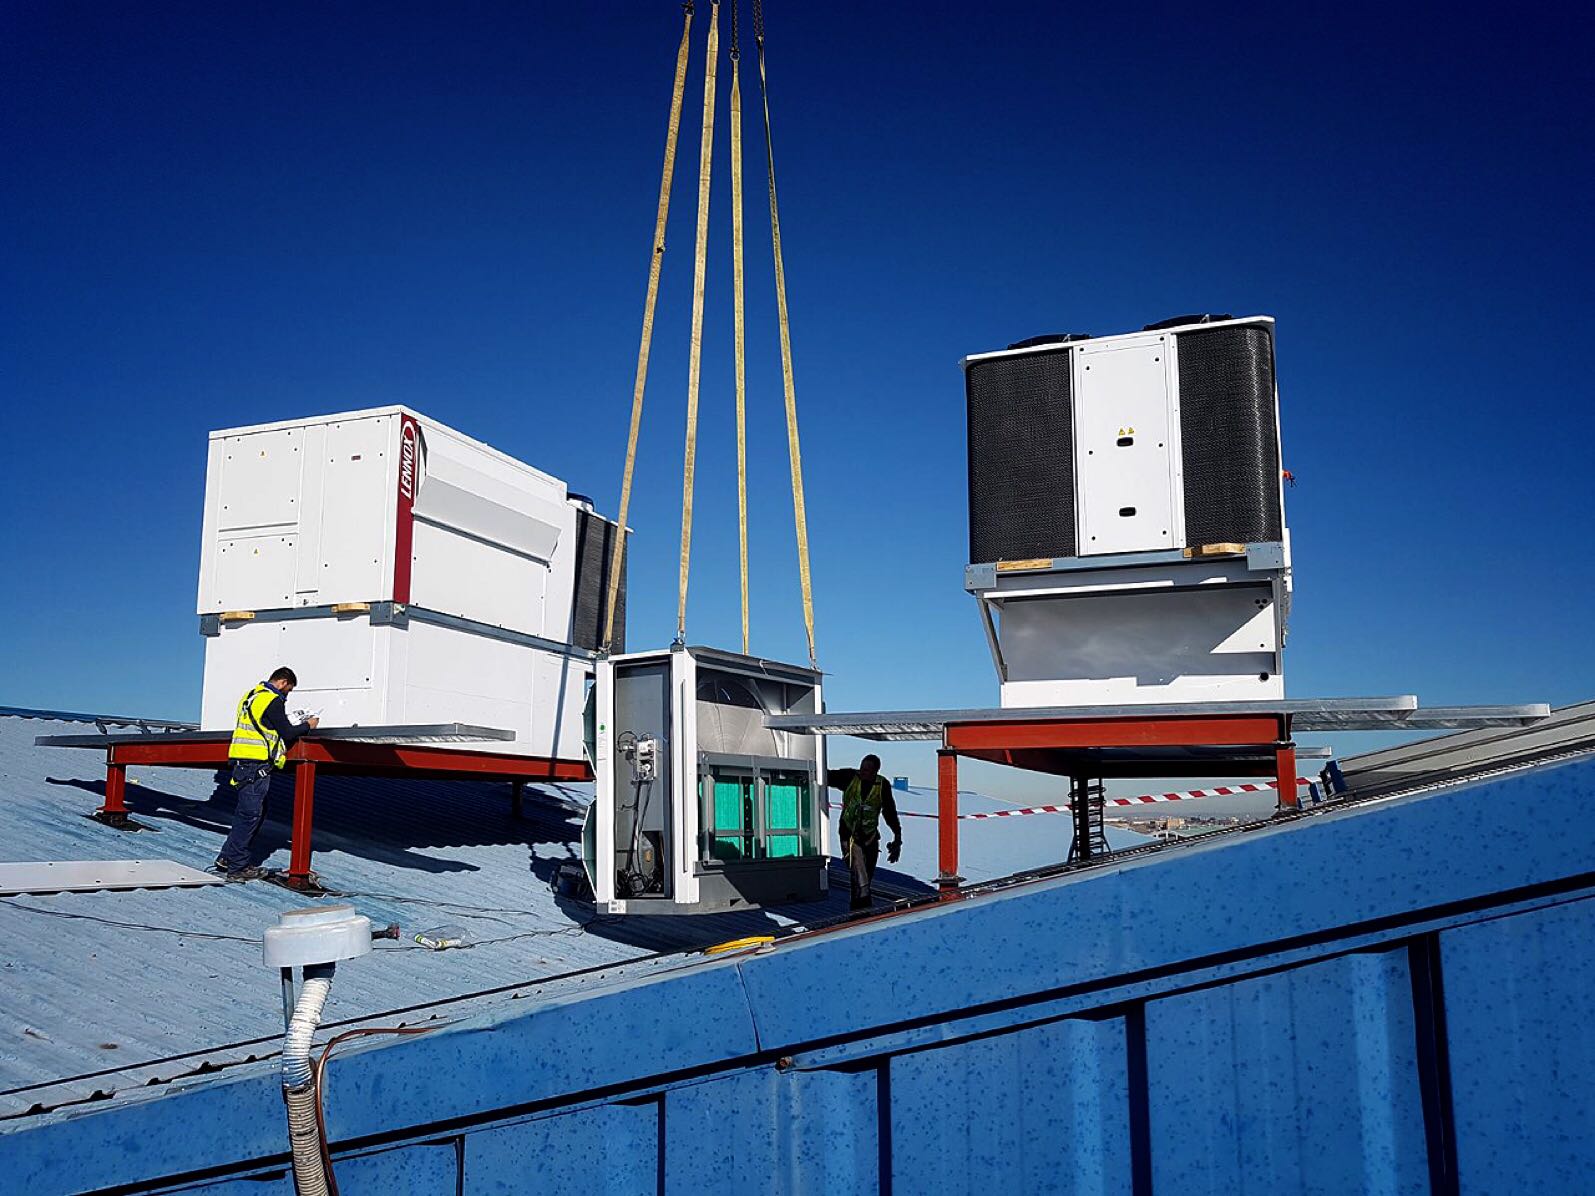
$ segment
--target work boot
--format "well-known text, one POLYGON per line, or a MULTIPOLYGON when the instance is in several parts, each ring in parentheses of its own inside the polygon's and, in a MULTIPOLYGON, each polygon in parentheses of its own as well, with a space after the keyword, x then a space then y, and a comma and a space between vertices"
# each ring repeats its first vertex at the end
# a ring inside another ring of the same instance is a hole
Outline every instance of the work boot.
POLYGON ((259 867, 249 866, 239 869, 230 869, 224 861, 218 859, 209 871, 221 877, 225 882, 239 882, 262 878, 267 874, 265 870, 259 867))

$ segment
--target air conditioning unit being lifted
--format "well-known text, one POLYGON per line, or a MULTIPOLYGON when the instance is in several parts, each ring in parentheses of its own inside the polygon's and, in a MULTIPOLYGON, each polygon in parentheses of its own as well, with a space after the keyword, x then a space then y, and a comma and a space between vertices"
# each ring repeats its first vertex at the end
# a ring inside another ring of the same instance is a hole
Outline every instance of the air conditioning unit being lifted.
POLYGON ((596 791, 584 828, 584 862, 600 909, 627 914, 705 912, 821 899, 827 891, 828 813, 824 739, 818 735, 768 728, 766 715, 819 714, 823 709, 819 671, 704 647, 687 646, 600 659, 588 715, 596 791))

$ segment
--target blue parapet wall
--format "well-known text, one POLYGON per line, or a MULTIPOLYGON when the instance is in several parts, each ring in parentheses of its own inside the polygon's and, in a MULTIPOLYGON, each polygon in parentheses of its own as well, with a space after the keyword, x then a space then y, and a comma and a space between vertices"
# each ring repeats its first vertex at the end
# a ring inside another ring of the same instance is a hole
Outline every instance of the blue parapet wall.
MULTIPOLYGON (((1326 811, 1277 826, 779 944, 770 952, 664 964, 496 1001, 471 1019, 424 1036, 348 1053, 330 1067, 329 1126, 343 1194, 407 1192, 751 1192, 1581 1191, 1595 1167, 1594 875, 1587 809, 1595 793, 1595 763, 1587 760, 1407 799, 1326 811)), ((275 1075, 265 1065, 84 1111, 3 1122, 0 1175, 26 1193, 176 1187, 217 1196, 289 1193, 283 1109, 275 1075)))

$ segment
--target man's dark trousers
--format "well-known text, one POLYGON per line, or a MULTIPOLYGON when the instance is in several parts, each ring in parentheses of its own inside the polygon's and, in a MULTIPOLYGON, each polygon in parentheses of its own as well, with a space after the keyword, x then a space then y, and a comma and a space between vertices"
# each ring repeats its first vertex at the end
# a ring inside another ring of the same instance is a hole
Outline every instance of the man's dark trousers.
POLYGON ((850 871, 850 909, 854 911, 868 909, 872 907, 872 879, 879 856, 879 839, 866 845, 855 839, 849 841, 847 853, 850 871))
POLYGON ((250 866, 250 847, 265 818, 267 801, 273 770, 268 763, 256 761, 234 761, 232 776, 236 798, 236 809, 231 830, 219 854, 219 858, 228 871, 238 871, 250 866))

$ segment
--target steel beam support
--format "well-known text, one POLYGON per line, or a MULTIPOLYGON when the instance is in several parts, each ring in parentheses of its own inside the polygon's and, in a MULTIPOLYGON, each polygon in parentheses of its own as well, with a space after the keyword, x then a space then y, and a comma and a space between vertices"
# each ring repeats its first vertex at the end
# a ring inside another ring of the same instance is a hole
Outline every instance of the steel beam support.
POLYGON ((1277 743, 1281 736, 1281 718, 1277 715, 1250 715, 1167 717, 1129 717, 1104 719, 1013 721, 948 724, 944 743, 951 749, 1093 748, 1155 746, 1250 746, 1277 743))
POLYGON ((318 764, 312 761, 304 761, 294 767, 294 795, 290 849, 290 864, 287 876, 290 887, 307 888, 313 884, 313 874, 310 866, 312 851, 314 791, 318 764))
POLYGON ((1297 770, 1295 744, 1287 740, 1276 748, 1276 770, 1278 785, 1278 808, 1282 810, 1298 810, 1300 806, 1297 784, 1297 770))
POLYGON ((105 785, 105 803, 94 815, 97 820, 119 829, 128 827, 129 816, 125 802, 126 766, 116 760, 113 753, 108 752, 105 785))
MULTIPOLYGON (((505 753, 454 750, 422 745, 381 744, 304 738, 292 745, 287 754, 289 764, 314 763, 336 772, 413 775, 418 772, 472 777, 562 781, 585 781, 593 779, 586 761, 513 755, 505 753)), ((227 762, 228 742, 183 740, 177 736, 163 736, 158 742, 115 744, 109 749, 113 763, 189 767, 221 767, 227 762)))
MULTIPOLYGON (((516 817, 520 817, 525 783, 532 780, 583 782, 594 775, 585 760, 532 757, 490 752, 453 750, 423 745, 368 743, 307 737, 292 744, 287 753, 287 766, 293 770, 295 786, 290 865, 286 880, 292 888, 306 888, 314 884, 311 862, 315 781, 319 772, 342 774, 448 780, 508 779, 513 783, 512 807, 516 817)), ((227 765, 229 744, 227 739, 194 739, 175 734, 150 737, 150 741, 115 743, 107 748, 106 801, 94 817, 120 829, 130 824, 125 802, 125 774, 128 764, 194 768, 219 768, 227 765)))
POLYGON ((944 898, 955 894, 963 878, 958 873, 959 836, 958 823, 958 759, 956 751, 949 749, 938 750, 938 852, 939 870, 936 882, 944 898))

